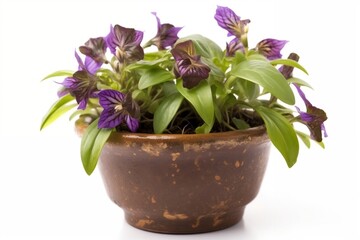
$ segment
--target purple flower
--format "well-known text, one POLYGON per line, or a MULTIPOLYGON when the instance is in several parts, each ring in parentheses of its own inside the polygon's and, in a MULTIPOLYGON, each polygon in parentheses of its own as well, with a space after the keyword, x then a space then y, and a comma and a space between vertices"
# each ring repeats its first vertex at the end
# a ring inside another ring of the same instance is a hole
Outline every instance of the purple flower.
POLYGON ((178 33, 182 28, 183 27, 174 27, 174 25, 168 23, 162 24, 161 23, 155 12, 151 13, 156 17, 157 21, 158 29, 156 36, 149 41, 145 46, 155 45, 160 50, 164 50, 166 47, 171 46, 171 48, 174 44, 179 38, 177 35, 178 33))
POLYGON ((111 26, 110 32, 106 38, 106 42, 112 54, 114 54, 120 63, 130 63, 144 58, 144 53, 143 49, 140 45, 143 38, 143 32, 131 28, 127 28, 117 25, 114 27, 111 26))
POLYGON ((201 61, 200 56, 195 54, 195 49, 191 40, 189 40, 177 44, 171 51, 171 52, 175 59, 176 63, 174 71, 176 78, 181 77, 183 80, 183 86, 187 88, 192 88, 199 84, 200 81, 208 78, 210 70, 210 68, 201 61))
POLYGON ((240 51, 244 53, 244 47, 242 43, 241 42, 238 38, 235 38, 231 40, 229 44, 228 42, 226 45, 226 56, 231 57, 235 55, 235 52, 240 51))
POLYGON ((78 109, 85 109, 89 98, 96 97, 97 85, 97 79, 95 75, 94 75, 99 68, 102 64, 102 62, 98 63, 91 58, 87 56, 84 63, 75 50, 75 56, 79 64, 78 71, 74 73, 72 77, 68 77, 62 82, 63 88, 58 93, 59 97, 63 96, 69 93, 76 98, 77 103, 79 104, 78 109))
POLYGON ((79 65, 78 68, 79 71, 85 71, 93 75, 95 74, 97 70, 101 67, 102 63, 103 62, 97 62, 90 57, 86 56, 85 58, 85 62, 82 61, 82 60, 76 51, 75 52, 75 56, 79 65))
POLYGON ((98 63, 103 63, 103 62, 107 63, 107 61, 105 55, 107 46, 105 41, 103 37, 100 37, 96 38, 90 38, 85 44, 85 46, 82 46, 79 48, 80 52, 87 56, 91 58, 98 63))
POLYGON ((306 112, 300 111, 300 110, 297 106, 296 108, 299 114, 299 118, 300 122, 304 123, 309 129, 311 138, 319 142, 323 141, 322 140, 322 133, 323 131, 324 137, 328 137, 325 127, 324 123, 327 119, 326 113, 323 110, 312 105, 307 98, 306 98, 304 93, 297 84, 294 84, 300 96, 303 100, 305 104, 307 109, 306 112))
POLYGON ((139 122, 140 110, 138 104, 132 99, 131 94, 124 94, 115 90, 107 89, 108 90, 103 90, 98 93, 99 101, 100 105, 104 108, 100 116, 98 127, 101 128, 114 128, 125 122, 130 131, 136 132, 139 126, 139 122))
MULTIPOLYGON (((292 77, 292 72, 293 74, 294 67, 285 65, 283 65, 278 69, 281 74, 286 78, 284 79, 288 79, 292 77)), ((294 61, 298 62, 300 57, 295 53, 290 53, 290 56, 289 54, 288 59, 294 60, 294 61)))
POLYGON ((76 98, 77 103, 79 104, 78 109, 85 109, 88 102, 88 99, 91 98, 96 97, 97 86, 96 85, 97 80, 96 77, 90 74, 86 71, 82 70, 83 71, 78 71, 74 73, 72 77, 69 77, 64 80, 61 84, 65 87, 65 91, 69 93, 76 98))
POLYGON ((242 20, 241 20, 239 16, 235 14, 235 12, 229 8, 228 7, 224 7, 218 6, 216 11, 215 18, 219 26, 223 28, 228 31, 228 36, 235 36, 240 39, 242 35, 247 33, 247 29, 246 27, 249 22, 250 24, 250 19, 242 20))
POLYGON ((281 58, 282 56, 280 52, 285 45, 288 41, 284 40, 278 40, 269 38, 261 41, 257 44, 257 47, 256 47, 260 54, 264 55, 266 57, 270 60, 281 58))
POLYGON ((301 89, 299 85, 295 84, 293 84, 297 90, 300 96, 304 102, 306 106, 307 107, 312 105, 306 97, 304 93, 301 89))

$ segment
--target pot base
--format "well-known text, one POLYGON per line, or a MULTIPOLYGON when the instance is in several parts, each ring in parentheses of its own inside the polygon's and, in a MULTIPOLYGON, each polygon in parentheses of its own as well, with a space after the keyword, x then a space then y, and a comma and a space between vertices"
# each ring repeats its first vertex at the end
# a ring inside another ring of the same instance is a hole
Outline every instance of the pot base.
POLYGON ((100 170, 108 194, 111 200, 124 210, 126 221, 136 228, 148 231, 162 233, 185 234, 209 232, 224 229, 234 225, 242 219, 245 207, 255 198, 259 190, 265 171, 268 159, 268 154, 271 146, 264 128, 256 128, 246 131, 238 131, 208 134, 160 135, 145 135, 113 133, 105 145, 102 151, 99 163, 100 170))
POLYGON ((237 209, 230 212, 220 212, 212 213, 207 215, 193 216, 189 216, 185 214, 177 213, 169 213, 166 209, 161 216, 147 216, 130 212, 125 212, 125 218, 128 224, 136 228, 147 231, 159 233, 174 234, 187 234, 202 233, 216 231, 225 229, 230 227, 236 224, 241 221, 243 216, 245 207, 242 207, 237 209))

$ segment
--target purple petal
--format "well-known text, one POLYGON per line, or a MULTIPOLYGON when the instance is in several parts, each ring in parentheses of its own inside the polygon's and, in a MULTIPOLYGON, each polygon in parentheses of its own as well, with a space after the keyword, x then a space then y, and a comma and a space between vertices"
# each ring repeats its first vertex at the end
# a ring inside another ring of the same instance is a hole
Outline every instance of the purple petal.
POLYGON ((85 61, 85 67, 88 72, 93 75, 99 70, 103 63, 104 62, 98 62, 94 60, 90 57, 86 56, 85 61))
POLYGON ((136 132, 139 127, 139 121, 135 118, 132 117, 128 115, 126 115, 125 118, 126 123, 131 132, 136 132))
POLYGON ((105 109, 112 108, 120 103, 121 105, 125 98, 125 94, 122 93, 115 90, 107 89, 108 90, 103 90, 98 93, 99 101, 100 105, 105 109))
POLYGON ((234 11, 227 7, 218 6, 216 11, 215 18, 216 22, 217 20, 218 25, 228 31, 228 36, 234 35, 235 36, 240 37, 241 34, 240 17, 236 15, 234 11))
POLYGON ((162 24, 161 23, 155 12, 151 13, 156 17, 157 21, 157 26, 158 28, 157 35, 147 43, 149 45, 148 46, 152 44, 158 47, 159 50, 163 50, 170 46, 172 47, 179 38, 177 35, 178 33, 182 28, 180 27, 174 27, 174 25, 168 23, 162 24))
POLYGON ((324 124, 321 124, 321 129, 323 133, 324 137, 328 137, 328 135, 326 131, 325 126, 324 124))
POLYGON ((107 46, 105 39, 103 37, 100 37, 96 38, 90 38, 85 44, 85 46, 80 46, 79 49, 81 53, 93 59, 98 62, 107 62, 105 55, 107 46))
POLYGON ((103 62, 98 62, 94 61, 91 57, 86 56, 85 61, 85 65, 81 58, 75 50, 75 56, 79 65, 78 69, 79 71, 83 71, 83 70, 87 71, 91 74, 94 75, 99 68, 101 67, 102 63, 103 62))
POLYGON ((68 94, 69 94, 69 90, 65 88, 62 88, 57 92, 57 96, 60 98, 68 94))
POLYGON ((61 84, 66 88, 70 89, 75 88, 77 87, 76 80, 72 77, 69 77, 65 78, 63 82, 61 84))
POLYGON ((182 28, 180 27, 174 27, 173 25, 169 24, 162 24, 160 31, 156 37, 154 39, 154 44, 161 50, 165 49, 165 48, 170 46, 172 47, 179 38, 177 35, 178 33, 182 28))
POLYGON ((195 56, 195 48, 192 41, 190 40, 188 40, 177 44, 176 45, 171 51, 171 52, 173 56, 176 61, 180 61, 184 59, 189 58, 189 56, 195 56))
POLYGON ((113 40, 114 38, 114 29, 112 25, 110 25, 110 32, 105 38, 106 43, 112 54, 115 54, 116 49, 116 45, 113 40))
POLYGON ((121 124, 123 120, 123 117, 122 112, 116 112, 114 108, 107 108, 103 110, 103 111, 100 115, 100 116, 98 124, 98 128, 114 128, 121 124))
POLYGON ((132 42, 136 45, 140 45, 142 41, 143 37, 143 32, 141 31, 135 30, 135 35, 134 42, 132 42))
POLYGON ((100 104, 104 109, 100 116, 98 127, 101 128, 114 128, 118 126, 125 120, 128 127, 131 131, 135 132, 139 126, 139 122, 137 118, 133 116, 138 116, 139 114, 136 102, 132 100, 131 94, 126 94, 126 95, 115 90, 107 89, 109 90, 100 91, 98 95, 100 104))
POLYGON ((81 58, 76 51, 75 49, 75 56, 79 65, 78 69, 79 71, 86 70, 86 68, 81 58))
POLYGON ((326 129, 325 131, 324 123, 327 119, 326 112, 321 109, 311 105, 307 107, 307 113, 313 116, 314 119, 310 122, 307 124, 310 130, 311 134, 311 135, 316 141, 321 142, 322 140, 322 134, 323 132, 324 136, 327 136, 326 129))
POLYGON ((181 61, 177 62, 177 68, 178 72, 183 80, 183 86, 190 89, 196 86, 200 83, 200 81, 207 79, 209 75, 210 69, 207 65, 203 64, 199 58, 197 61, 193 61, 189 58, 190 59, 185 59, 181 61))
POLYGON ((235 37, 235 38, 230 41, 230 43, 227 43, 226 46, 226 56, 230 56, 230 57, 235 55, 235 52, 240 51, 244 53, 244 47, 242 43, 239 39, 235 37))
POLYGON ((84 70, 82 70, 74 73, 72 77, 68 77, 64 79, 64 80, 61 84, 64 88, 59 91, 58 94, 59 97, 64 96, 64 95, 69 93, 76 98, 76 100, 79 105, 79 109, 85 109, 89 98, 91 98, 96 97, 97 85, 97 78, 88 72, 84 70))
MULTIPOLYGON (((282 65, 278 70, 285 78, 286 79, 288 79, 292 77, 292 72, 293 74, 294 67, 286 65, 282 65)), ((287 59, 290 59, 294 61, 298 62, 300 58, 296 53, 290 53, 287 59)))
POLYGON ((180 77, 183 79, 183 86, 186 88, 190 89, 196 86, 203 80, 207 79, 209 75, 210 69, 206 66, 202 66, 204 67, 199 67, 195 69, 191 69, 191 68, 184 74, 180 77))
MULTIPOLYGON (((284 69, 285 65, 281 65, 283 66, 279 67, 278 71, 282 73, 284 72, 284 69)), ((287 78, 286 77, 286 79, 287 79, 287 78)))
POLYGON ((314 140, 320 142, 322 141, 322 132, 326 138, 327 134, 325 128, 324 123, 327 119, 326 113, 321 109, 318 108, 311 105, 307 105, 307 111, 305 112, 300 111, 298 107, 296 107, 296 108, 300 115, 298 118, 300 118, 300 122, 301 122, 307 126, 310 132, 310 137, 314 140))
POLYGON ((300 96, 304 102, 307 108, 308 107, 313 105, 309 102, 304 93, 301 89, 300 86, 296 85, 298 84, 293 84, 297 90, 300 96))
POLYGON ((157 26, 158 30, 159 31, 161 27, 161 23, 159 17, 158 17, 156 12, 151 12, 151 14, 153 14, 156 18, 157 22, 157 26))
POLYGON ((278 59, 282 57, 282 55, 280 52, 285 45, 288 41, 284 40, 280 40, 268 38, 261 41, 257 44, 257 48, 259 52, 260 53, 269 59, 269 60, 278 59))
POLYGON ((175 59, 176 63, 174 72, 176 77, 180 76, 183 80, 183 86, 187 88, 192 88, 199 84, 200 81, 207 79, 211 70, 208 66, 201 61, 201 57, 199 55, 195 55, 195 49, 191 40, 187 40, 189 41, 182 42, 176 45, 171 51, 171 52, 175 59))
POLYGON ((297 107, 296 106, 294 107, 298 110, 297 111, 300 115, 301 120, 306 122, 310 122, 314 120, 314 116, 311 115, 307 113, 302 111, 297 107))
POLYGON ((326 138, 327 134, 325 128, 324 123, 327 119, 327 116, 325 111, 312 105, 307 99, 304 93, 301 89, 297 84, 293 84, 297 90, 300 96, 304 102, 306 106, 306 112, 304 112, 300 111, 296 106, 296 108, 300 115, 298 119, 300 118, 300 122, 301 122, 307 126, 310 132, 310 137, 316 141, 319 142, 323 141, 322 140, 322 132, 326 138))
POLYGON ((56 83, 63 85, 62 86, 60 90, 58 90, 57 94, 59 98, 60 98, 70 93, 70 92, 67 86, 72 86, 73 84, 74 79, 70 77, 66 78, 61 83, 57 82, 56 83), (68 79, 69 78, 71 79, 68 79))
POLYGON ((86 71, 82 70, 84 71, 78 71, 74 73, 72 78, 67 78, 68 82, 64 83, 68 86, 69 91, 73 97, 74 95, 76 99, 76 101, 80 104, 79 109, 85 109, 89 98, 93 96, 94 96, 94 92, 97 91, 97 84, 96 86, 97 79, 92 75, 86 71))
POLYGON ((85 110, 86 108, 86 107, 88 100, 87 98, 83 98, 82 100, 78 101, 78 98, 77 100, 79 104, 78 109, 80 109, 85 110))
POLYGON ((128 63, 139 60, 143 59, 144 55, 144 51, 140 45, 143 37, 143 32, 130 28, 126 28, 119 25, 115 25, 115 27, 111 29, 110 33, 107 35, 106 40, 108 46, 109 46, 110 50, 116 57, 119 61, 121 63, 127 62, 128 63))

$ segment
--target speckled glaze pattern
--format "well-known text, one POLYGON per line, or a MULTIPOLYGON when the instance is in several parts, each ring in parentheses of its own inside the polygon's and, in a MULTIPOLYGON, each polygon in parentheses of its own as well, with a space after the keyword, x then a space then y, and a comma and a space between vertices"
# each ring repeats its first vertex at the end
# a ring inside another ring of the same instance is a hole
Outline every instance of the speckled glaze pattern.
POLYGON ((100 171, 108 194, 111 200, 124 210, 126 221, 131 225, 137 228, 149 231, 165 233, 197 233, 215 231, 229 227, 239 222, 242 218, 245 206, 255 198, 259 190, 266 168, 270 147, 270 142, 264 128, 259 127, 244 131, 237 131, 221 133, 185 135, 115 133, 111 135, 102 152, 99 163, 100 171))

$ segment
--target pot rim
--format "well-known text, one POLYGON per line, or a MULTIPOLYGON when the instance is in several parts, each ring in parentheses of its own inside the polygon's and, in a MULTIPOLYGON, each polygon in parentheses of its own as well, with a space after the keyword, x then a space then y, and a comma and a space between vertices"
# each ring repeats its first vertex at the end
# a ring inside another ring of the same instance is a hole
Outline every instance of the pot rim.
POLYGON ((200 141, 202 140, 207 141, 211 140, 215 141, 220 140, 227 140, 235 138, 239 139, 244 138, 244 139, 248 138, 259 137, 264 139, 268 139, 266 129, 264 125, 253 127, 248 129, 242 130, 238 130, 222 132, 207 133, 199 134, 170 134, 162 133, 164 134, 144 133, 118 132, 112 132, 108 142, 123 140, 134 141, 160 141, 158 140, 165 141, 200 141))

